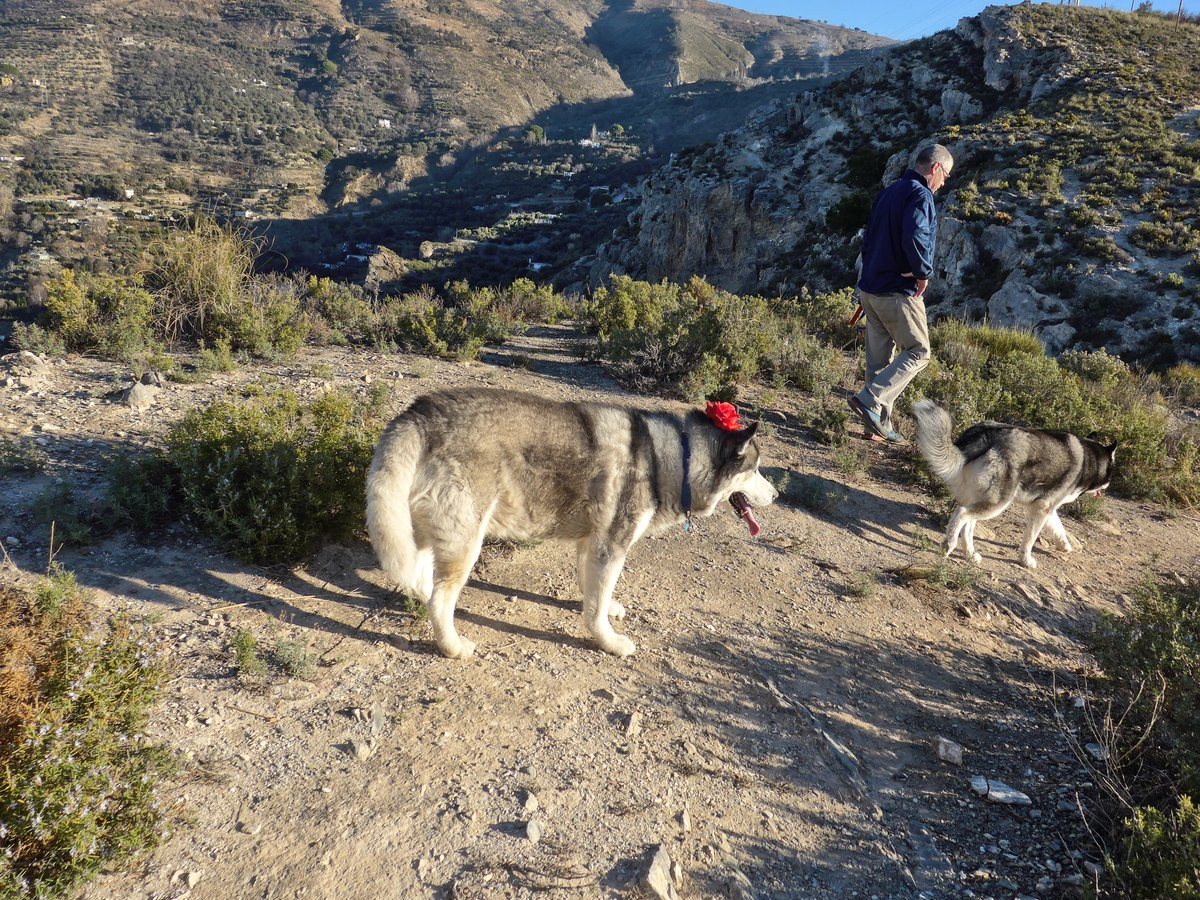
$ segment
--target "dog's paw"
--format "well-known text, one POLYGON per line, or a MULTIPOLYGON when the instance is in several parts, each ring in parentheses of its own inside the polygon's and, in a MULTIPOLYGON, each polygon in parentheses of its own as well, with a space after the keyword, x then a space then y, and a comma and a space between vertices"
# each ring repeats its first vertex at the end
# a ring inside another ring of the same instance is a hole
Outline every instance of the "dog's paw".
POLYGON ((1022 565, 1029 569, 1036 569, 1038 565, 1036 560, 1030 555, 1023 558, 1022 561, 1022 565))
POLYGON ((623 620, 626 615, 625 607, 621 604, 612 600, 609 605, 609 609, 608 614, 610 618, 618 620, 623 620))
POLYGON ((464 638, 458 637, 454 642, 447 641, 439 645, 439 649, 442 654, 448 658, 464 660, 468 659, 474 655, 476 647, 474 642, 464 638))
POLYGON ((975 552, 971 554, 971 561, 974 563, 978 563, 982 562, 983 557, 979 552, 975 552))
POLYGON ((1075 548, 1069 541, 1064 541, 1059 545, 1058 549, 1063 553, 1068 554, 1073 552, 1075 548))
POLYGON ((628 657, 636 652, 637 647, 634 641, 623 635, 615 634, 600 643, 601 648, 607 652, 620 657, 628 657))

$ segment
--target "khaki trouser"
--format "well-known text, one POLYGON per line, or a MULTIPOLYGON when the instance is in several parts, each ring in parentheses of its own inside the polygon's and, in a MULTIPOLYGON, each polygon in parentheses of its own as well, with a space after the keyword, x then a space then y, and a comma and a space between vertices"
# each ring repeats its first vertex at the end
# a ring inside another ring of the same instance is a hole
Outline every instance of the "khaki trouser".
POLYGON ((894 403, 913 378, 928 365, 931 355, 927 320, 924 300, 901 293, 877 295, 858 290, 866 322, 866 385, 857 397, 868 410, 879 414, 884 422, 889 422, 894 403))

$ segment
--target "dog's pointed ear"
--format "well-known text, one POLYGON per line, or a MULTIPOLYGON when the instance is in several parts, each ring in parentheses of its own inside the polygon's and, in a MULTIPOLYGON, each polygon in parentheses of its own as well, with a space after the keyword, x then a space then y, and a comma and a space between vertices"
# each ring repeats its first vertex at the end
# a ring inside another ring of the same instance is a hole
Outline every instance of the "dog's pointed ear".
POLYGON ((726 440, 726 444, 730 451, 731 455, 738 456, 744 455, 749 444, 753 438, 758 428, 759 423, 756 421, 744 428, 734 432, 730 432, 726 440))

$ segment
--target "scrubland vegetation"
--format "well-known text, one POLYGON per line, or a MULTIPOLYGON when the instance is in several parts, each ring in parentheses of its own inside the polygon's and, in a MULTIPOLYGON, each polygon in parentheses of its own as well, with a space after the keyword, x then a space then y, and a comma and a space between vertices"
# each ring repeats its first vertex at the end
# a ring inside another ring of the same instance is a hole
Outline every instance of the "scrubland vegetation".
POLYGON ((5 665, 0 674, 0 896, 66 897, 83 882, 158 842, 166 823, 166 813, 158 800, 158 782, 174 768, 167 751, 147 738, 145 729, 167 671, 147 624, 123 618, 98 622, 71 574, 54 566, 45 577, 25 586, 0 585, 0 643, 4 647, 5 665))

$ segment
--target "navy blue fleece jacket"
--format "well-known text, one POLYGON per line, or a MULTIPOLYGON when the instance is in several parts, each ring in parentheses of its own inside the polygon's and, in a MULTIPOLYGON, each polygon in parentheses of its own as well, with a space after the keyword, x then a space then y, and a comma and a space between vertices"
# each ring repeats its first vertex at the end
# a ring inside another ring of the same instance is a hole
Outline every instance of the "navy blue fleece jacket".
POLYGON ((858 285, 861 290, 874 294, 903 293, 916 294, 916 280, 931 278, 936 237, 936 213, 933 196, 924 177, 910 168, 902 177, 882 191, 875 200, 863 240, 862 253, 863 264, 858 285))

